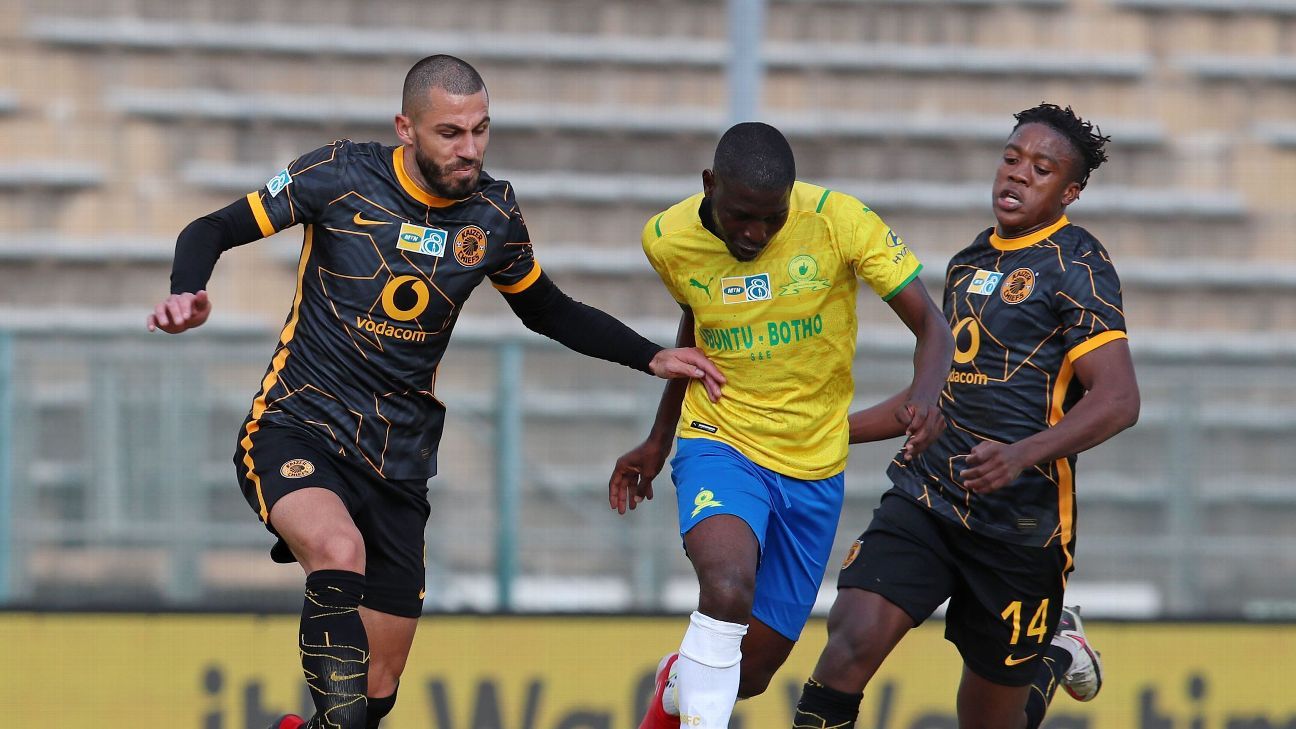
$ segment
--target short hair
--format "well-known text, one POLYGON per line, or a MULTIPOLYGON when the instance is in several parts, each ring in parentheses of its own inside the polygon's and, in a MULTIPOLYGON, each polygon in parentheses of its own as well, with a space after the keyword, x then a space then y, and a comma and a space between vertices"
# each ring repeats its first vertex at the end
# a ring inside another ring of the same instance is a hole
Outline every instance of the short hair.
POLYGON ((438 88, 454 95, 471 95, 485 89, 484 81, 473 66, 459 58, 444 54, 438 54, 423 58, 412 66, 405 78, 402 96, 402 111, 407 114, 420 105, 431 88, 438 88))
POLYGON ((770 125, 759 122, 745 122, 733 126, 724 133, 716 148, 713 165, 713 172, 718 178, 741 184, 753 190, 778 190, 790 188, 796 180, 795 163, 791 147, 782 133, 770 125))
POLYGON ((1020 112, 1014 115, 1017 121, 1013 131, 1025 124, 1040 123, 1050 127, 1068 140, 1077 152, 1079 156, 1075 180, 1082 190, 1086 186, 1090 173, 1108 159, 1104 147, 1111 137, 1102 135, 1100 129, 1095 125, 1079 118, 1069 106, 1064 109, 1054 104, 1044 102, 1035 107, 1020 112))

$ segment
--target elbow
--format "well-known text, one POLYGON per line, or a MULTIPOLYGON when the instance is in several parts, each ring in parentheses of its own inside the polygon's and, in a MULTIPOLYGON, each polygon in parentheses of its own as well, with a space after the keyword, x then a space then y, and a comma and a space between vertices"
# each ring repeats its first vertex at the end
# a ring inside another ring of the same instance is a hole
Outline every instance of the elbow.
POLYGON ((1139 392, 1135 389, 1120 399, 1114 415, 1121 431, 1132 427, 1138 422, 1141 406, 1141 401, 1139 392))

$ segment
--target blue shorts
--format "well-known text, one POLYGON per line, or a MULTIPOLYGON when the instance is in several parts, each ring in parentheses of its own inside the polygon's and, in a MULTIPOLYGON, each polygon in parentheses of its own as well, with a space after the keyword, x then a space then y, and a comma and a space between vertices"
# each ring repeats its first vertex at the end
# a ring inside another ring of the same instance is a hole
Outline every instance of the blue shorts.
POLYGON ((823 480, 807 481, 788 477, 755 464, 730 445, 706 438, 679 438, 671 465, 676 489, 681 536, 708 517, 721 514, 737 516, 748 524, 760 543, 761 558, 756 577, 752 616, 794 642, 798 639, 818 595, 832 547, 844 497, 844 473, 823 480))

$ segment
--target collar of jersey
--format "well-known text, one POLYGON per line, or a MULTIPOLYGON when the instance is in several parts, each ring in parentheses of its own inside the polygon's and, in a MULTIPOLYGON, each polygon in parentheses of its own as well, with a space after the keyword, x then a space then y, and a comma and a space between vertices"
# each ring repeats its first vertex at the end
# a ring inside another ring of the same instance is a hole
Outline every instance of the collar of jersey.
POLYGON ((403 161, 403 146, 396 146, 393 152, 393 164, 396 175, 405 192, 418 201, 431 207, 447 207, 459 201, 434 196, 425 191, 417 185, 413 179, 408 176, 403 161))
POLYGON ((1062 228, 1070 224, 1065 214, 1057 222, 1045 228, 1021 237, 1013 238, 1003 238, 992 232, 990 236, 990 243, 994 248, 1005 251, 1016 250, 1034 245, 1048 238, 1062 228))

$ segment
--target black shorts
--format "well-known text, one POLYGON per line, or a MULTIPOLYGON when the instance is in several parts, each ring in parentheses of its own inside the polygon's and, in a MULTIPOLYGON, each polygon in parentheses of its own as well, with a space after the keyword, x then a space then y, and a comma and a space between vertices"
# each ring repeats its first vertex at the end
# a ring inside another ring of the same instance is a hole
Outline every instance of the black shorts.
POLYGON ((984 536, 940 517, 898 491, 885 493, 870 525, 850 550, 838 579, 838 589, 852 587, 875 592, 905 611, 919 625, 949 598, 945 637, 957 647, 968 669, 992 682, 1010 687, 1031 684, 1060 619, 1067 567, 1066 556, 1060 544, 1044 548, 1018 545, 984 536))
MULTIPOLYGON (((426 479, 390 480, 334 454, 319 438, 290 426, 261 424, 260 428, 239 442, 234 458, 242 494, 270 531, 278 536, 267 518, 279 498, 300 489, 314 487, 329 489, 343 501, 364 541, 366 588, 361 604, 370 609, 399 616, 414 617, 421 615, 425 584, 425 530, 430 511, 426 479)), ((281 538, 270 550, 273 560, 283 563, 297 561, 281 538)))

